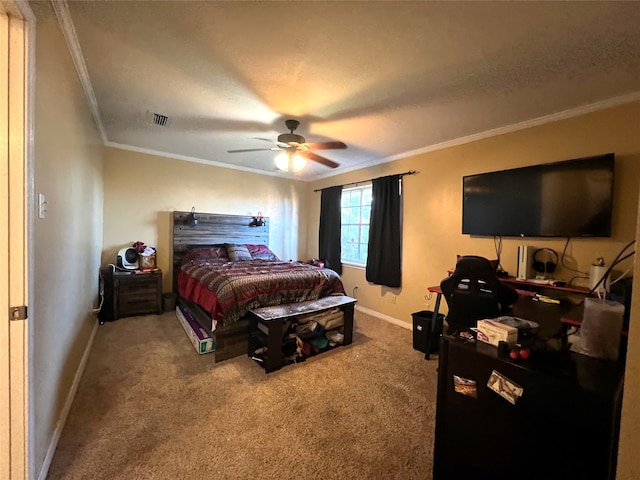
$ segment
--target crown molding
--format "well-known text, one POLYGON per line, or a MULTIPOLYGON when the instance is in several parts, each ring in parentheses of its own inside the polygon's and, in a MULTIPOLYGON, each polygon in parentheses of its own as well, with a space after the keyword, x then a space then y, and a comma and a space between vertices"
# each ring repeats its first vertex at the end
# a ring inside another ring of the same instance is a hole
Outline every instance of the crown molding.
POLYGON ((509 133, 559 121, 602 110, 629 103, 640 100, 640 92, 633 92, 633 93, 566 110, 559 112, 506 126, 493 129, 452 140, 393 156, 384 160, 389 161, 396 160, 429 152, 443 149, 509 133))
MULTIPOLYGON (((71 17, 67 0, 50 0, 66 42, 79 78, 87 99, 91 113, 104 145, 115 148, 208 165, 307 182, 311 182, 406 158, 465 144, 574 117, 597 111, 622 105, 640 100, 640 91, 635 92, 532 119, 443 142, 385 157, 372 160, 348 167, 307 178, 293 178, 286 174, 255 169, 183 155, 175 154, 110 142, 107 137, 106 131, 102 122, 98 105, 71 17)), ((20 4, 26 0, 17 0, 20 4)))
POLYGON ((35 17, 29 5, 28 0, 5 0, 0 3, 0 14, 4 14, 15 17, 28 23, 35 21, 35 17))
POLYGON ((159 151, 106 141, 104 142, 106 146, 131 151, 169 158, 253 173, 263 175, 273 176, 305 182, 312 182, 402 159, 426 153, 445 149, 521 130, 559 121, 626 104, 640 101, 640 91, 593 103, 510 125, 489 130, 475 134, 386 157, 362 163, 349 167, 341 168, 339 172, 333 171, 307 178, 293 178, 285 173, 271 172, 193 157, 159 151))
POLYGON ((358 170, 422 154, 465 144, 492 137, 547 124, 630 103, 640 101, 640 91, 589 104, 506 126, 493 129, 425 147, 378 159, 343 169, 336 173, 331 172, 314 177, 308 181, 315 181, 358 170))
POLYGON ((68 4, 66 0, 50 0, 53 9, 66 42, 80 81, 89 105, 90 110, 96 126, 104 144, 108 142, 105 128, 101 119, 98 105, 82 52, 77 37, 75 29, 69 10, 68 4))
POLYGON ((257 174, 277 177, 300 181, 308 181, 301 178, 295 178, 283 172, 275 171, 272 172, 220 162, 178 154, 171 153, 124 144, 107 141, 105 146, 123 150, 152 155, 161 157, 197 163, 209 166, 214 166, 222 168, 243 171, 257 174))

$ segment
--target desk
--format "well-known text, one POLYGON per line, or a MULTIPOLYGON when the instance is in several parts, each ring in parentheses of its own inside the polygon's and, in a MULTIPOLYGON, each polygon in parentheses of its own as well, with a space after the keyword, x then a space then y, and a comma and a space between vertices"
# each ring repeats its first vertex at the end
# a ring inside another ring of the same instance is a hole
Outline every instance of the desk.
MULTIPOLYGON (((563 298, 560 304, 552 304, 534 301, 535 292, 517 289, 520 297, 511 308, 511 315, 537 322, 541 326, 535 331, 536 337, 546 342, 555 341, 555 349, 560 349, 566 346, 566 336, 568 325, 581 321, 583 314, 583 303, 575 304, 568 298, 563 298)), ((530 282, 520 282, 513 279, 506 279, 510 285, 525 285, 554 290, 565 294, 587 294, 588 290, 579 288, 567 287, 556 287, 551 285, 537 284, 530 282)), ((436 294, 436 301, 432 321, 432 335, 436 330, 436 323, 442 297, 442 290, 439 286, 428 287, 428 291, 436 294)), ((424 359, 430 359, 427 353, 424 359)))

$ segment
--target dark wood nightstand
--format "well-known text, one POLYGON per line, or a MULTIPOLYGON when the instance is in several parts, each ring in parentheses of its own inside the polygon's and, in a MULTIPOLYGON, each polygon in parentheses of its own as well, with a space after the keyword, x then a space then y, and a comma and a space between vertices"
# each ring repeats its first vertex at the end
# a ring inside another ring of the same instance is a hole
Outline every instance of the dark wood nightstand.
POLYGON ((115 272, 107 271, 103 273, 104 296, 103 307, 99 315, 100 324, 123 317, 153 313, 162 314, 162 273, 159 269, 152 272, 123 272, 119 271, 115 272))

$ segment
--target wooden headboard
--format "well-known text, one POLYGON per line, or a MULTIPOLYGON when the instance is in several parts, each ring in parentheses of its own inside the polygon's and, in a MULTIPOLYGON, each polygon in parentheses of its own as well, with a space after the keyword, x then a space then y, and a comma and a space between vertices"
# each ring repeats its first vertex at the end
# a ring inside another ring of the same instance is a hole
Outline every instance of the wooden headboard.
POLYGON ((189 225, 189 218, 192 212, 173 211, 173 260, 172 264, 173 276, 173 291, 177 293, 177 278, 183 256, 191 249, 226 243, 251 244, 262 244, 269 245, 269 218, 264 217, 264 224, 260 226, 249 226, 254 217, 246 215, 230 215, 196 212, 198 222, 196 226, 189 225))

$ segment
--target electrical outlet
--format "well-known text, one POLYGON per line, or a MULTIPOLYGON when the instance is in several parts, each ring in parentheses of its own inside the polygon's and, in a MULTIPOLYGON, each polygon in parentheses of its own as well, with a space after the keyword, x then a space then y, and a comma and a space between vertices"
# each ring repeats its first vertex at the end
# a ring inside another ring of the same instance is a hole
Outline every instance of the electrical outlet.
POLYGON ((396 295, 391 295, 390 300, 391 304, 396 304, 396 297, 397 299, 396 295))

